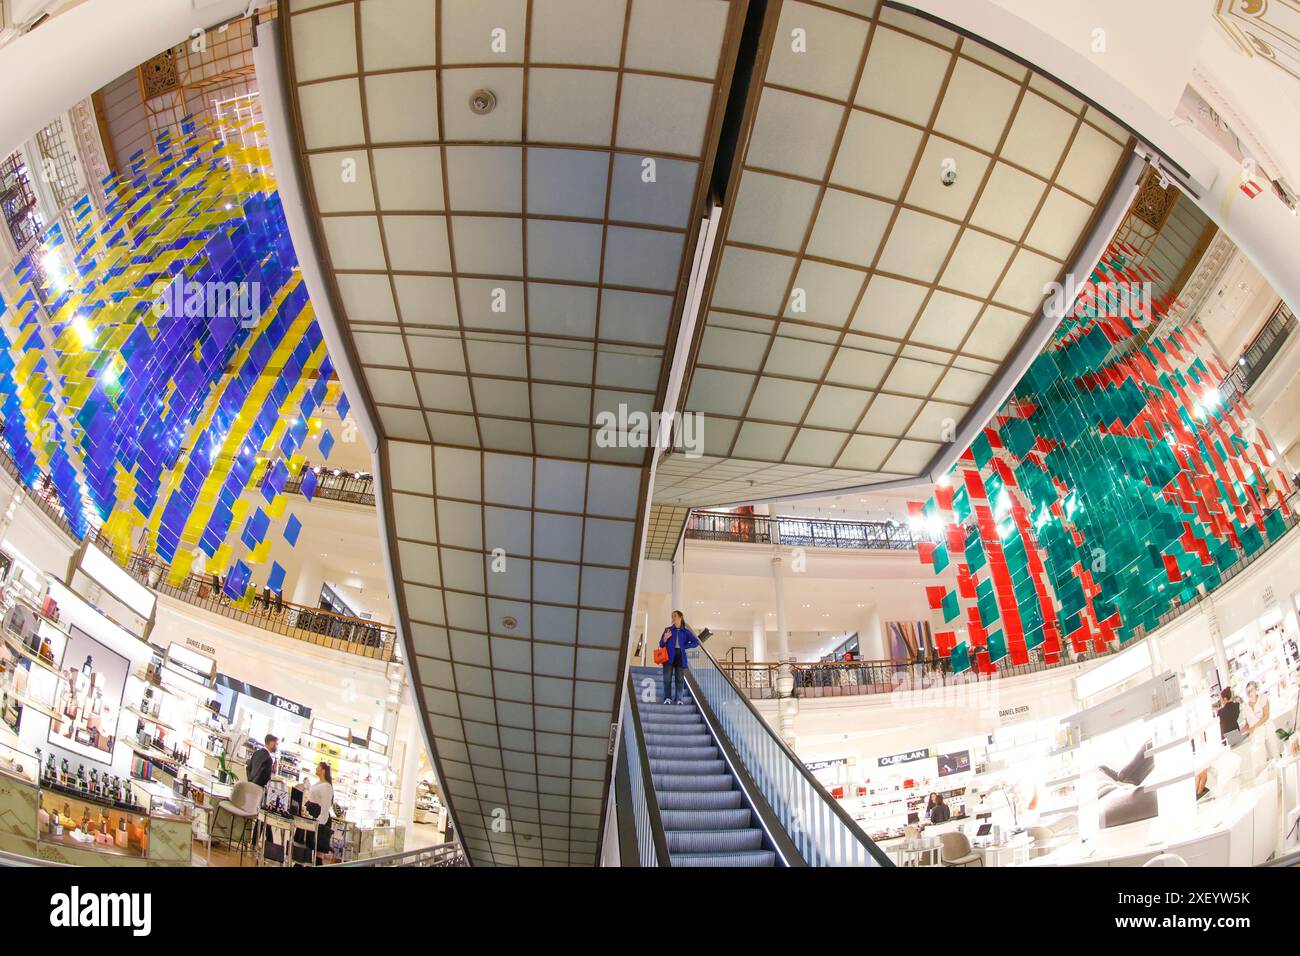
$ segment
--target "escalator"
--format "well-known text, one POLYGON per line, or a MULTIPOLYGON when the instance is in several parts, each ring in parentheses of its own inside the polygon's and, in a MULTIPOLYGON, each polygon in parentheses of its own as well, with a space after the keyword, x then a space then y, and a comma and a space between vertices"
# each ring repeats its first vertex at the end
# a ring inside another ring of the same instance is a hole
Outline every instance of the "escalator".
POLYGON ((633 667, 627 672, 615 776, 617 859, 605 858, 610 865, 664 867, 892 866, 891 862, 827 792, 702 646, 690 651, 683 704, 666 704, 661 667, 633 667))
POLYGON ((687 694, 682 705, 666 704, 661 668, 633 667, 631 688, 639 716, 658 809, 672 866, 714 866, 769 867, 776 865, 776 852, 765 847, 765 831, 756 824, 755 815, 710 731, 693 696, 687 694))

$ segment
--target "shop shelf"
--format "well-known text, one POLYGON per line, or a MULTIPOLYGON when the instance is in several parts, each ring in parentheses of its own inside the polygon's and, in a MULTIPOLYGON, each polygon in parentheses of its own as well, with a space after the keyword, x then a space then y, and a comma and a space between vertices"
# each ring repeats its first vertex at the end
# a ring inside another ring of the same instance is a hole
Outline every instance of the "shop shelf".
POLYGON ((38 655, 31 652, 29 648, 16 638, 6 633, 3 641, 15 652, 25 659, 35 664, 41 668, 57 676, 61 676, 58 669, 44 660, 38 655))

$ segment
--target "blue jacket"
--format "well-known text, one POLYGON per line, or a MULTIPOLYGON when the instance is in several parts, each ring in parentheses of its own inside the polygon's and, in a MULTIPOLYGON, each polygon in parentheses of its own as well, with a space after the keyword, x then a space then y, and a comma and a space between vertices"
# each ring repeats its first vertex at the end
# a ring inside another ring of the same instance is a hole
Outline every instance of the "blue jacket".
POLYGON ((670 626, 667 630, 667 636, 661 634, 660 645, 669 651, 669 663, 680 664, 683 668, 688 666, 685 653, 687 649, 699 646, 699 642, 694 633, 689 627, 680 627, 670 626))

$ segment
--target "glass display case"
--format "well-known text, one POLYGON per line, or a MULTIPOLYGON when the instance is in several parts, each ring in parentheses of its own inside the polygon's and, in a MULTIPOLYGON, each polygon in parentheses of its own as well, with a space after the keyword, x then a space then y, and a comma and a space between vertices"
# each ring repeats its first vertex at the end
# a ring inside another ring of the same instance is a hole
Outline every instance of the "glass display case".
POLYGON ((0 773, 16 778, 21 781, 30 784, 36 784, 39 759, 34 755, 14 746, 0 738, 0 773))
POLYGON ((147 808, 137 805, 133 810, 115 801, 69 792, 64 788, 52 790, 42 788, 38 813, 38 841, 131 856, 144 857, 148 855, 150 817, 147 808))
POLYGON ((30 708, 52 719, 57 716, 55 710, 55 694, 59 678, 57 662, 63 646, 62 635, 57 628, 42 620, 25 605, 14 604, 5 613, 4 625, 0 629, 0 721, 12 730, 18 729, 23 708, 30 708))

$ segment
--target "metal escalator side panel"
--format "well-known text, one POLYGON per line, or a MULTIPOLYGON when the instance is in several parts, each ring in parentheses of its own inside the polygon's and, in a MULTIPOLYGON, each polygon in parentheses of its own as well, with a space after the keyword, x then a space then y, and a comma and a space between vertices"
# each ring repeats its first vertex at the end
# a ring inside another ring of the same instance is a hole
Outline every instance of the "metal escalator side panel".
POLYGON ((756 710, 751 703, 702 645, 692 650, 688 681, 701 706, 710 708, 718 739, 726 741, 772 812, 772 816, 808 866, 894 866, 893 862, 846 813, 756 710))

